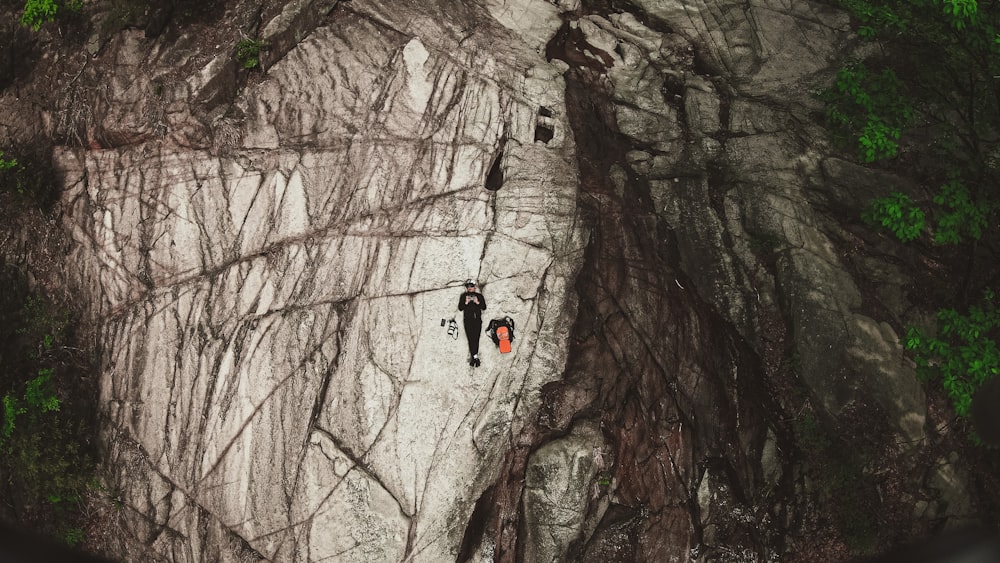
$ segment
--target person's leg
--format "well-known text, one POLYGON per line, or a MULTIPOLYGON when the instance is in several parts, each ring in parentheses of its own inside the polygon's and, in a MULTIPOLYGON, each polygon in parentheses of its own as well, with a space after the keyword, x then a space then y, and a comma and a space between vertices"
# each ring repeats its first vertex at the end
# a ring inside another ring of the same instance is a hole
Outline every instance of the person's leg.
POLYGON ((479 345, 482 328, 482 322, 476 323, 470 335, 470 349, 471 353, 474 357, 478 358, 479 345))
POLYGON ((478 354, 480 335, 480 331, 482 326, 482 322, 471 321, 467 320, 463 322, 468 341, 470 356, 470 365, 476 366, 478 362, 478 354))

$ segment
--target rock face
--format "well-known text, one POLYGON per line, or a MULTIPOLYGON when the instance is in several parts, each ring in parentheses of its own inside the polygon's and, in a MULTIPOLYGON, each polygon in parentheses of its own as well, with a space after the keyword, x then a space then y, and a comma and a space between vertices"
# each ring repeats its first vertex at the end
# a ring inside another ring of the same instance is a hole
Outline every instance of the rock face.
MULTIPOLYGON (((801 557, 819 538, 808 536, 810 486, 793 456, 802 406, 779 390, 791 383, 816 400, 821 415, 836 418, 860 403, 876 404, 902 442, 917 443, 924 437, 924 396, 899 349, 894 329, 858 312, 863 297, 837 248, 848 234, 826 223, 813 207, 811 189, 837 199, 828 171, 842 161, 824 156, 823 133, 811 124, 815 104, 809 94, 838 47, 836 29, 847 26, 841 14, 803 3, 792 9, 768 1, 745 8, 727 3, 674 5, 648 2, 638 15, 597 10, 572 18, 549 45, 549 56, 567 61, 567 105, 577 142, 584 216, 592 220, 593 232, 578 286, 581 302, 565 379, 548 387, 542 416, 521 441, 541 444, 566 432, 582 417, 598 420, 610 448, 614 479, 580 484, 595 486, 585 514, 598 525, 566 521, 577 537, 561 557, 576 561, 772 560, 801 557)), ((501 561, 549 559, 550 543, 535 542, 518 530, 537 528, 528 509, 532 473, 548 450, 513 449, 498 496, 504 508, 523 498, 525 511, 495 510, 494 527, 501 561)), ((565 510, 573 510, 576 496, 567 494, 565 510)))
MULTIPOLYGON (((86 145, 59 149, 55 159, 65 181, 63 224, 75 241, 67 274, 100 328, 103 443, 128 513, 122 558, 179 561, 768 561, 805 555, 817 492, 794 457, 803 395, 812 398, 820 418, 836 419, 861 402, 876 404, 901 442, 924 438, 924 396, 902 357, 892 325, 866 314, 855 262, 842 250, 857 237, 824 218, 817 207, 864 205, 846 186, 881 184, 874 176, 828 154, 810 93, 822 84, 844 42, 845 15, 811 2, 616 2, 299 0, 276 6, 245 0, 231 3, 225 19, 244 32, 268 41, 262 74, 238 73, 225 32, 210 28, 152 37, 127 29, 110 40, 94 63, 112 74, 87 114, 55 110, 47 117, 54 134, 86 145), (488 303, 487 318, 509 315, 518 323, 513 354, 501 355, 484 339, 482 369, 468 367, 465 339, 451 340, 441 322, 454 316, 463 280, 478 278, 488 303)), ((947 465, 935 470, 949 497, 967 500, 958 472, 947 465)), ((907 303, 885 298, 891 319, 901 318, 907 303)))
MULTIPOLYGON (((574 146, 561 96, 564 86, 557 70, 528 49, 489 50, 488 42, 520 43, 479 8, 445 16, 445 5, 403 11, 392 5, 357 4, 332 11, 328 21, 274 63, 261 83, 246 88, 233 110, 243 115, 226 150, 148 143, 106 150, 64 151, 58 158, 70 188, 66 195, 81 285, 92 289, 102 326, 103 366, 102 398, 112 461, 148 477, 125 480, 128 505, 146 518, 135 527, 138 536, 164 559, 197 561, 224 557, 226 533, 260 556, 271 560, 454 561, 474 499, 493 481, 510 440, 538 408, 540 387, 561 376, 574 305, 570 288, 582 257, 583 231, 578 216, 574 146), (487 317, 510 315, 518 323, 514 354, 501 357, 484 338, 482 369, 469 368, 465 340, 449 338, 440 320, 453 317, 465 278, 478 278, 488 301, 487 317), (552 136, 545 142, 534 142, 540 111, 552 136)), ((143 63, 164 74, 170 59, 154 50, 143 63)))

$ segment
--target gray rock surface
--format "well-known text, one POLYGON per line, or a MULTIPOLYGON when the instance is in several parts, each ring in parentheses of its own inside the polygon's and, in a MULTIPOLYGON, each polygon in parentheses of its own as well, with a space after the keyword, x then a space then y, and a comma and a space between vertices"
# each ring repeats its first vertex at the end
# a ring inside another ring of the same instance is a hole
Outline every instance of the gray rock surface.
MULTIPOLYGON (((128 28, 113 36, 37 116, 50 135, 65 142, 53 157, 64 181, 61 224, 74 240, 65 274, 98 328, 103 446, 128 516, 122 558, 170 561, 772 561, 810 545, 801 523, 815 520, 796 451, 794 424, 805 396, 831 421, 870 401, 887 414, 894 445, 904 452, 925 440, 925 397, 901 351, 895 327, 908 310, 904 276, 892 266, 851 256, 842 243, 853 235, 824 216, 826 210, 856 211, 899 179, 848 163, 825 144, 811 92, 824 83, 846 43, 847 16, 819 3, 637 0, 635 14, 577 0, 448 1, 305 0, 272 4, 243 0, 225 15, 234 26, 196 26, 151 38, 128 28), (487 318, 509 315, 518 322, 513 354, 501 355, 484 339, 482 369, 468 367, 464 336, 452 341, 440 320, 459 316, 455 301, 468 277, 479 279, 488 303, 487 318), (238 71, 231 48, 243 36, 267 41, 261 73, 238 71), (875 281, 890 319, 871 312, 862 278, 875 281)), ((952 459, 928 472, 930 499, 914 517, 964 522, 971 510, 963 473, 952 459)), ((20 125, 2 122, 5 137, 20 125)))
MULTIPOLYGON (((186 547, 209 541, 191 510, 238 537, 263 558, 276 560, 453 561, 477 493, 495 479, 498 459, 538 404, 538 388, 560 375, 573 303, 568 288, 581 257, 583 231, 577 217, 573 144, 561 105, 559 73, 529 49, 458 49, 449 38, 411 23, 416 16, 462 26, 462 19, 427 5, 412 13, 390 5, 354 3, 293 48, 235 103, 244 117, 225 152, 150 142, 101 151, 64 150, 56 159, 68 180, 66 225, 73 233, 80 286, 92 291, 92 305, 103 325, 102 404, 108 418, 106 440, 134 440, 155 487, 125 479, 127 504, 152 520, 155 553, 175 561, 206 559, 186 547), (453 316, 462 280, 476 277, 485 289, 490 315, 514 317, 518 330, 514 354, 501 357, 485 338, 483 369, 468 368, 465 342, 449 339, 438 321, 453 316), (534 142, 535 119, 542 105, 550 109, 554 136, 548 143, 534 142), (496 159, 504 178, 499 192, 484 190, 487 173, 496 159)), ((465 42, 484 45, 507 32, 470 7, 465 42)), ((196 98, 214 68, 212 62, 188 82, 187 98, 196 98)))
MULTIPOLYGON (((779 307, 787 313, 801 376, 829 412, 836 414, 853 401, 872 396, 887 410, 908 442, 923 438, 924 400, 920 387, 902 357, 897 336, 890 327, 855 311, 862 305, 859 291, 822 226, 805 192, 820 171, 819 156, 814 147, 803 145, 785 125, 812 103, 803 87, 817 70, 816 48, 831 53, 836 43, 817 39, 843 24, 839 15, 821 10, 785 13, 765 3, 744 14, 745 22, 732 21, 717 28, 700 19, 688 24, 681 15, 662 7, 646 7, 691 36, 704 38, 704 29, 712 29, 713 40, 730 46, 710 51, 733 76, 715 87, 711 78, 685 74, 677 103, 686 117, 686 138, 678 138, 677 107, 648 100, 649 84, 662 84, 678 71, 656 67, 652 52, 608 71, 620 107, 643 106, 665 124, 649 119, 645 131, 634 128, 618 114, 618 123, 624 134, 665 153, 686 153, 686 159, 652 169, 643 164, 632 169, 650 178, 650 191, 658 212, 677 235, 682 269, 691 277, 695 288, 752 342, 766 337, 759 323, 764 309, 779 307), (789 34, 798 21, 806 29, 825 30, 806 43, 800 39, 805 31, 789 34), (775 254, 774 272, 770 273, 754 251, 775 254), (727 107, 729 131, 721 134, 721 107, 727 107), (772 43, 778 35, 786 36, 779 49, 772 43), (781 74, 768 69, 781 63, 781 74), (808 12, 815 21, 801 23, 808 12), (740 46, 759 45, 745 53, 740 46), (831 354, 843 356, 831 363, 831 354), (754 17, 758 11, 771 17, 754 17)), ((715 14, 716 6, 697 8, 685 4, 684 13, 715 14)))

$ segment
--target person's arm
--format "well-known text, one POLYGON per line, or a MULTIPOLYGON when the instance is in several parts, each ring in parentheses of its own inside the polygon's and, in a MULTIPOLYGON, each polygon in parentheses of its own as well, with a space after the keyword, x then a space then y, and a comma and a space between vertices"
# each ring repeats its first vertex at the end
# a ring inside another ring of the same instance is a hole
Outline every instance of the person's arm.
POLYGON ((467 293, 463 293, 459 298, 458 308, 460 311, 464 311, 466 304, 467 293))
POLYGON ((486 310, 486 303, 485 299, 482 294, 477 294, 479 299, 479 306, 480 306, 482 310, 486 310))

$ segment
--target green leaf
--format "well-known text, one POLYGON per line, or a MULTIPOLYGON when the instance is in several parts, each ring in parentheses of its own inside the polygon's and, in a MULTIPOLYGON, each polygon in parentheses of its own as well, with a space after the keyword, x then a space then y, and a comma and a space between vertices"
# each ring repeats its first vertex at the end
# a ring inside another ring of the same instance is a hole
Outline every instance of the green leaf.
POLYGON ((21 24, 31 28, 33 31, 38 31, 43 23, 54 20, 58 10, 58 6, 55 0, 28 0, 25 4, 21 19, 21 24))
POLYGON ((266 42, 248 39, 239 41, 236 47, 236 57, 243 69, 251 69, 259 67, 260 63, 260 51, 269 47, 266 42))
POLYGON ((871 201, 867 209, 862 215, 863 220, 870 224, 879 224, 895 234, 901 241, 906 242, 918 238, 925 227, 925 214, 919 207, 915 206, 909 196, 900 192, 895 192, 884 198, 879 198, 871 201))
POLYGON ((1000 374, 1000 347, 995 339, 996 335, 991 330, 1000 323, 1000 314, 991 301, 995 292, 987 289, 980 304, 971 306, 964 314, 954 309, 940 309, 937 314, 938 323, 937 338, 927 338, 915 327, 907 327, 907 348, 912 355, 921 379, 929 381, 940 375, 942 389, 948 394, 955 412, 960 416, 968 416, 972 397, 981 385, 1000 374))

